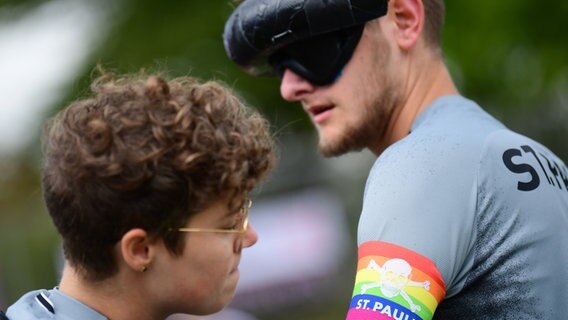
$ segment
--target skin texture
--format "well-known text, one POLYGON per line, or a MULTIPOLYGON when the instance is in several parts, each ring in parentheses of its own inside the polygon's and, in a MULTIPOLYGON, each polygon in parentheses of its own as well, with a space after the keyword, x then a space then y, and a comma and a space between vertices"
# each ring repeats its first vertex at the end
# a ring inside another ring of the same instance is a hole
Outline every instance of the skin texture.
POLYGON ((442 95, 457 94, 457 90, 442 60, 439 48, 425 43, 423 32, 425 15, 422 0, 390 0, 387 15, 367 23, 362 37, 351 59, 345 67, 340 78, 330 86, 315 86, 288 69, 284 71, 279 92, 286 101, 300 102, 316 127, 319 137, 319 149, 325 156, 337 156, 348 152, 367 148, 378 156, 390 145, 403 138, 408 134, 412 123, 424 108, 442 95))
MULTIPOLYGON (((258 238, 255 230, 250 225, 246 234, 198 233, 185 233, 185 246, 181 255, 175 256, 170 253, 161 240, 150 237, 143 229, 132 229, 126 232, 115 248, 119 263, 119 272, 114 276, 98 283, 86 283, 70 266, 66 266, 60 285, 60 290, 86 304, 111 319, 162 319, 173 313, 209 314, 221 310, 233 297, 239 277, 238 267, 242 248, 247 248, 255 244, 258 238), (147 271, 142 272, 143 267, 147 267, 147 271)), ((238 212, 230 211, 228 200, 218 200, 201 212, 192 217, 185 227, 192 228, 206 228, 229 229, 236 224, 238 212)))

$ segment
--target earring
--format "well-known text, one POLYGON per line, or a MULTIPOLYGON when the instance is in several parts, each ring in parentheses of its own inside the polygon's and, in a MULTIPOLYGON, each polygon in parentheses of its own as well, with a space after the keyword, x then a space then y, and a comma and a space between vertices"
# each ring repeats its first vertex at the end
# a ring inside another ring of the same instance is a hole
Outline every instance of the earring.
POLYGON ((148 269, 149 268, 145 265, 143 266, 142 267, 140 271, 143 273, 147 271, 148 269))

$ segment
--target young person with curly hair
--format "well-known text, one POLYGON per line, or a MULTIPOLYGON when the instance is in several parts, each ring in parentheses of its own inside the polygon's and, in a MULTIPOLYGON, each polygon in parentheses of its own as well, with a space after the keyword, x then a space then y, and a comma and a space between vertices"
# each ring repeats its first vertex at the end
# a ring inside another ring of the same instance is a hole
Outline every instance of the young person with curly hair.
POLYGON ((55 289, 33 291, 25 295, 7 310, 8 319, 79 319, 148 320, 163 319, 172 313, 209 314, 221 310, 233 296, 239 276, 238 267, 242 249, 254 245, 258 235, 248 224, 248 212, 251 202, 246 196, 271 170, 275 159, 272 140, 267 123, 257 112, 246 106, 227 87, 215 82, 202 83, 190 77, 170 79, 139 74, 121 77, 103 76, 92 84, 93 96, 73 103, 59 113, 48 124, 44 143, 43 192, 49 213, 62 239, 66 263, 61 281, 55 289))

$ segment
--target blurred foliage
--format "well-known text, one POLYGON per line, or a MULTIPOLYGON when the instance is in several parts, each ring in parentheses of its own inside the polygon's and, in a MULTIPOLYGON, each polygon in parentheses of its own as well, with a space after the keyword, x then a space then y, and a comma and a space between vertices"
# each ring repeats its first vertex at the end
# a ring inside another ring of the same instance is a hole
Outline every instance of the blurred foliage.
POLYGON ((502 0, 500 1, 464 1, 447 3, 447 23, 444 33, 444 46, 447 56, 457 65, 461 89, 466 95, 471 96, 494 109, 500 108, 513 113, 519 108, 539 108, 538 102, 550 98, 560 81, 567 79, 568 65, 566 54, 568 47, 568 38, 561 34, 563 17, 568 13, 568 3, 556 0, 552 9, 543 9, 542 4, 534 1, 502 0))
MULTIPOLYGON (((128 1, 120 18, 121 24, 94 56, 90 70, 98 62, 105 68, 119 72, 134 72, 143 68, 149 70, 164 70, 175 76, 190 75, 205 79, 214 79, 225 82, 233 87, 251 104, 261 109, 277 128, 293 122, 295 129, 304 130, 311 127, 308 121, 297 122, 304 117, 300 109, 288 105, 280 98, 278 88, 278 78, 254 78, 246 75, 226 57, 222 41, 222 36, 225 20, 236 5, 229 0, 201 1, 167 1, 159 2, 148 0, 128 1)), ((70 92, 69 99, 75 99, 78 93, 85 88, 91 77, 91 72, 86 72, 81 80, 82 84, 70 92)))
MULTIPOLYGON (((542 142, 564 159, 568 159, 568 151, 565 140, 568 133, 568 38, 565 34, 564 18, 568 15, 568 2, 556 1, 547 4, 526 0, 481 0, 477 1, 447 1, 447 14, 443 45, 447 62, 461 92, 479 102, 509 126, 542 142)), ((109 70, 120 72, 131 72, 146 69, 166 70, 172 75, 191 75, 206 79, 222 80, 235 88, 249 103, 259 108, 269 119, 280 135, 285 136, 301 132, 312 132, 310 124, 299 106, 286 103, 279 97, 278 79, 249 77, 229 61, 225 54, 222 42, 223 23, 236 5, 229 0, 185 1, 123 0, 120 11, 104 23, 115 25, 111 33, 101 46, 95 49, 82 74, 76 79, 66 95, 53 109, 60 108, 72 100, 87 94, 94 67, 98 64, 109 70)), ((56 267, 52 257, 58 241, 41 201, 37 157, 39 145, 29 145, 29 152, 16 159, 0 159, 0 169, 6 174, 0 180, 0 309, 31 288, 53 286, 56 267)), ((1 0, 0 4, 3 14, 0 19, 11 21, 45 0, 1 0)), ((317 319, 341 318, 344 314, 348 301, 328 303, 329 314, 309 308, 299 310, 296 318, 317 319)), ((290 318, 291 312, 284 315, 261 315, 266 318, 279 319, 290 318)), ((351 199, 360 198, 358 194, 347 196, 351 199)), ((360 192, 359 186, 353 190, 360 192)), ((350 295, 343 292, 339 296, 350 295)))

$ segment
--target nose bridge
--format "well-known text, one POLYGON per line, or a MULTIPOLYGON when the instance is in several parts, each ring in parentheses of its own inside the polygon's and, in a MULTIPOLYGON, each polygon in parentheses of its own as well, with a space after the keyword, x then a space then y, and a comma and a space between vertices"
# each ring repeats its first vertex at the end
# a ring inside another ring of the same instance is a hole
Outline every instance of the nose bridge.
POLYGON ((280 89, 281 96, 286 100, 291 102, 300 100, 304 95, 309 93, 314 90, 314 86, 309 82, 291 70, 289 69, 285 69, 281 80, 280 89))

